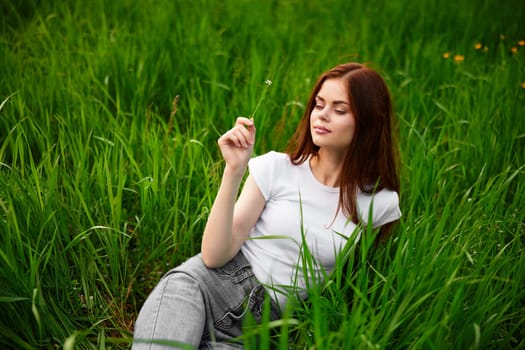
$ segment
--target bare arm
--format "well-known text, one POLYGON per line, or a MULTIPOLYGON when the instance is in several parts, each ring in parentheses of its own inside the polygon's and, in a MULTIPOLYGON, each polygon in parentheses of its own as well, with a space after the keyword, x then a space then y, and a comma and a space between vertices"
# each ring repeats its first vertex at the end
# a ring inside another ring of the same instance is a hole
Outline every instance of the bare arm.
POLYGON ((226 163, 220 187, 211 210, 204 232, 201 247, 202 259, 207 267, 220 267, 230 260, 237 254, 263 209, 265 201, 260 191, 251 176, 248 177, 238 200, 236 200, 240 185, 253 149, 255 138, 255 128, 251 120, 244 118, 238 118, 234 127, 219 138, 218 142, 221 152, 226 163))

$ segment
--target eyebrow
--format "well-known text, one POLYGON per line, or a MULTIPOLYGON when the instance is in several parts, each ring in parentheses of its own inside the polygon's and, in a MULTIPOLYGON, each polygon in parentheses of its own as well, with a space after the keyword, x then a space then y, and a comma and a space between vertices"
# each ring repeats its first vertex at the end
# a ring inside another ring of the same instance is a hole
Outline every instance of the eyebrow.
MULTIPOLYGON (((332 103, 335 105, 340 105, 342 104, 350 106, 349 105, 351 104, 345 101, 339 100, 337 100, 332 103)), ((316 95, 315 99, 318 99, 322 101, 320 102, 325 102, 325 99, 318 95, 316 95)))

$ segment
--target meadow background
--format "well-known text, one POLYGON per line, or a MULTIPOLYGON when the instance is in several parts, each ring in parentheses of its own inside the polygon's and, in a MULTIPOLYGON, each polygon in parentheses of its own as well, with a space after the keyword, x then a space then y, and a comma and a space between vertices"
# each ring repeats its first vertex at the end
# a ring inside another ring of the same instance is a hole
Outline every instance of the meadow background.
POLYGON ((0 3, 0 275, 0 348, 116 349, 129 347, 134 319, 144 299, 165 271, 199 251, 201 234, 220 179, 222 165, 215 139, 232 125, 237 115, 250 115, 262 93, 266 95, 256 115, 258 133, 255 154, 284 149, 304 109, 309 92, 319 74, 334 65, 349 61, 367 62, 383 74, 391 90, 397 119, 402 170, 402 218, 388 244, 376 248, 364 240, 326 283, 312 289, 311 299, 285 314, 282 321, 255 327, 247 321, 246 348, 373 349, 496 349, 525 348, 525 179, 525 5, 523 1, 383 0, 313 1, 109 0, 69 1, 5 0, 0 3))

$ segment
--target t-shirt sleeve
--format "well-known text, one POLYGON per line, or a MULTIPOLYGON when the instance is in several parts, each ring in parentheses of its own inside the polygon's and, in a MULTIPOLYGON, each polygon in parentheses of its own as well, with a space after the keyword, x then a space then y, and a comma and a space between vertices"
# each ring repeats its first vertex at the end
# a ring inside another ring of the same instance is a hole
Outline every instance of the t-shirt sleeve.
POLYGON ((359 204, 364 204, 364 206, 360 208, 362 219, 365 224, 368 222, 368 214, 370 210, 370 206, 371 204, 373 214, 372 221, 373 227, 376 228, 396 220, 400 218, 402 214, 399 205, 399 196, 397 192, 388 190, 383 190, 371 196, 367 196, 368 199, 359 204))
POLYGON ((374 226, 378 227, 393 221, 397 220, 402 216, 401 211, 399 205, 399 197, 398 193, 393 191, 389 191, 385 199, 385 204, 382 209, 382 212, 377 214, 377 219, 374 219, 374 226))
POLYGON ((273 151, 267 153, 260 156, 255 157, 250 160, 248 164, 250 174, 259 188, 265 200, 268 200, 271 196, 271 192, 274 174, 275 160, 277 153, 273 151))

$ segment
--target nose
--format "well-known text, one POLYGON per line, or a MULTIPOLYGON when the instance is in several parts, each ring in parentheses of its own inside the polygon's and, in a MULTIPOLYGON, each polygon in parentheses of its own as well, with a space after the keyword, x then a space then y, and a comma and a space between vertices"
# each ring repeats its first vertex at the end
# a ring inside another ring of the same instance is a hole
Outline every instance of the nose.
POLYGON ((318 116, 321 120, 326 121, 329 119, 327 108, 326 107, 324 108, 320 111, 319 112, 318 116))

